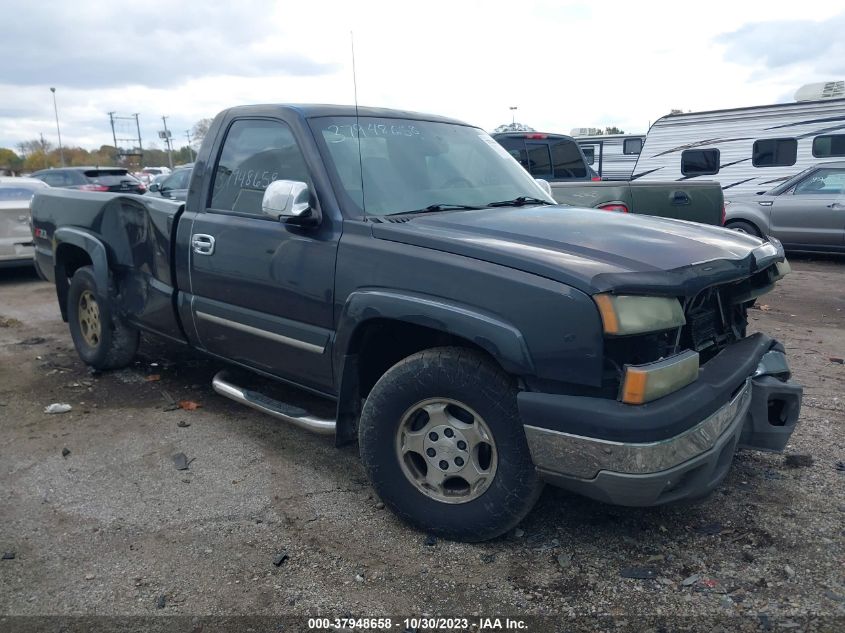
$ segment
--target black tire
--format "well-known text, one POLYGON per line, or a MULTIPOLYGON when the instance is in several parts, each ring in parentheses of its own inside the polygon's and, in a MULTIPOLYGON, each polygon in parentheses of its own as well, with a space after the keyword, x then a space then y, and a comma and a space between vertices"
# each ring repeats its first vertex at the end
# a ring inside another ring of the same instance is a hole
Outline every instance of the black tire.
MULTIPOLYGON (((138 348, 140 337, 139 331, 123 322, 113 311, 111 303, 99 300, 100 294, 92 266, 78 268, 72 277, 68 291, 67 306, 69 327, 72 339, 79 356, 87 364, 99 370, 105 370, 123 368, 130 364, 134 358, 138 348), (80 299, 87 292, 88 300, 93 296, 99 315, 99 335, 93 344, 83 331, 84 326, 80 319, 80 299)), ((114 288, 108 288, 108 296, 112 296, 114 288)))
POLYGON ((517 407, 517 390, 508 375, 481 353, 466 348, 442 347, 419 352, 397 363, 380 378, 368 396, 361 415, 359 437, 361 458, 373 486, 385 504, 404 520, 424 531, 450 539, 469 541, 482 541, 501 535, 516 526, 534 506, 543 486, 533 464, 517 407), (403 470, 396 445, 401 419, 416 404, 431 398, 449 399, 465 404, 480 415, 494 438, 497 464, 492 481, 478 497, 461 503, 449 503, 432 498, 420 490, 403 470))
POLYGON ((761 233, 756 226, 749 222, 741 220, 734 220, 726 223, 726 228, 750 235, 756 237, 762 237, 761 233))

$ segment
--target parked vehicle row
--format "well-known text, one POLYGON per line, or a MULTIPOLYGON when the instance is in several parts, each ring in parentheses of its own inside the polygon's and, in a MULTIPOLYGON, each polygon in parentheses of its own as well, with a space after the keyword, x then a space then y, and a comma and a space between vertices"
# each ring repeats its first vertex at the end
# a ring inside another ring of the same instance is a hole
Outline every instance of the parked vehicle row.
POLYGON ((579 207, 595 208, 616 212, 642 214, 680 219, 721 226, 724 220, 724 202, 721 187, 715 182, 656 183, 652 182, 605 181, 597 176, 587 163, 582 146, 571 136, 531 132, 508 132, 493 136, 532 176, 549 182, 551 194, 558 203, 579 207))
POLYGON ((184 206, 155 198, 54 189, 35 195, 32 211, 38 267, 55 283, 59 306, 81 359, 100 370, 130 365, 142 331, 195 348, 238 367, 303 388, 334 403, 337 414, 330 420, 248 389, 227 369, 213 378, 216 392, 300 427, 333 436, 339 445, 357 440, 365 469, 379 497, 403 519, 434 534, 466 540, 487 540, 511 529, 531 510, 545 482, 615 504, 647 506, 705 495, 723 482, 738 447, 782 450, 798 422, 802 388, 792 381, 782 345, 763 333, 747 334, 747 309, 789 270, 780 243, 698 223, 560 206, 496 141, 481 130, 451 119, 382 109, 329 106, 241 106, 217 115, 200 149, 184 206))
POLYGON ((142 194, 146 192, 146 185, 129 173, 126 168, 116 167, 63 167, 36 171, 31 176, 42 181, 51 186, 88 191, 131 193, 142 194))
POLYGON ((142 182, 149 188, 157 176, 166 176, 171 173, 171 169, 167 167, 145 167, 140 171, 132 173, 136 178, 142 182))
POLYGON ((34 254, 33 239, 30 214, 30 204, 35 192, 48 187, 45 183, 40 180, 32 178, 10 177, 0 177, 0 267, 32 265, 34 254))

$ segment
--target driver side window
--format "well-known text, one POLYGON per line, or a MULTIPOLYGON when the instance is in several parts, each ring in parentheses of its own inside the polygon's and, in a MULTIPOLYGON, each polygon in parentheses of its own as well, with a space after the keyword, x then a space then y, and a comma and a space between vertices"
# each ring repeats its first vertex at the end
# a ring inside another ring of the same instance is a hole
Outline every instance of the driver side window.
POLYGON ((289 127, 280 121, 252 119, 242 119, 236 121, 230 126, 219 157, 214 177, 210 207, 217 211, 223 211, 260 216, 263 194, 271 182, 278 180, 309 181, 304 158, 289 127))
POLYGON ((187 189, 191 174, 191 170, 185 169, 177 172, 165 179, 161 185, 161 190, 172 190, 187 189))
POLYGON ((820 169, 797 185, 794 190, 793 195, 815 195, 838 196, 845 193, 845 169, 820 169))

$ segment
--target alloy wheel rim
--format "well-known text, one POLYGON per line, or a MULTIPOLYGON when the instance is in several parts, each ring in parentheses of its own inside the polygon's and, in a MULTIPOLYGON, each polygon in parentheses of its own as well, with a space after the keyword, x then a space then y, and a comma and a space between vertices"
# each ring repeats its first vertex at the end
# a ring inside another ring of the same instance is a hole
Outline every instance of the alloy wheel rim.
POLYGON ((86 290, 81 293, 78 303, 78 320, 82 336, 86 343, 91 347, 97 347, 101 339, 101 326, 99 305, 93 293, 89 290, 86 290))
POLYGON ((452 504, 467 503, 480 497, 489 487, 495 477, 498 463, 496 446, 490 428, 479 414, 462 402, 444 398, 431 398, 416 403, 403 414, 398 427, 395 446, 397 457, 406 478, 423 494, 438 501, 452 504))

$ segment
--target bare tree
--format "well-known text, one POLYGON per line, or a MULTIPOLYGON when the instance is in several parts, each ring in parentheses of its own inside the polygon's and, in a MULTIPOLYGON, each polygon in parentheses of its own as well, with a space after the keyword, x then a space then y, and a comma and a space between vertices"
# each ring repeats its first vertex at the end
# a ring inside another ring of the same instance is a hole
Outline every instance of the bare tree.
POLYGON ((48 153, 52 148, 52 144, 42 138, 38 139, 33 139, 21 142, 17 146, 21 155, 25 157, 37 152, 44 154, 48 153))
POLYGON ((522 123, 518 122, 513 122, 509 124, 503 124, 494 129, 494 133, 515 132, 535 132, 534 128, 522 123))
POLYGON ((193 144, 200 145, 207 134, 212 122, 212 118, 203 118, 196 122, 191 129, 191 137, 193 144))

